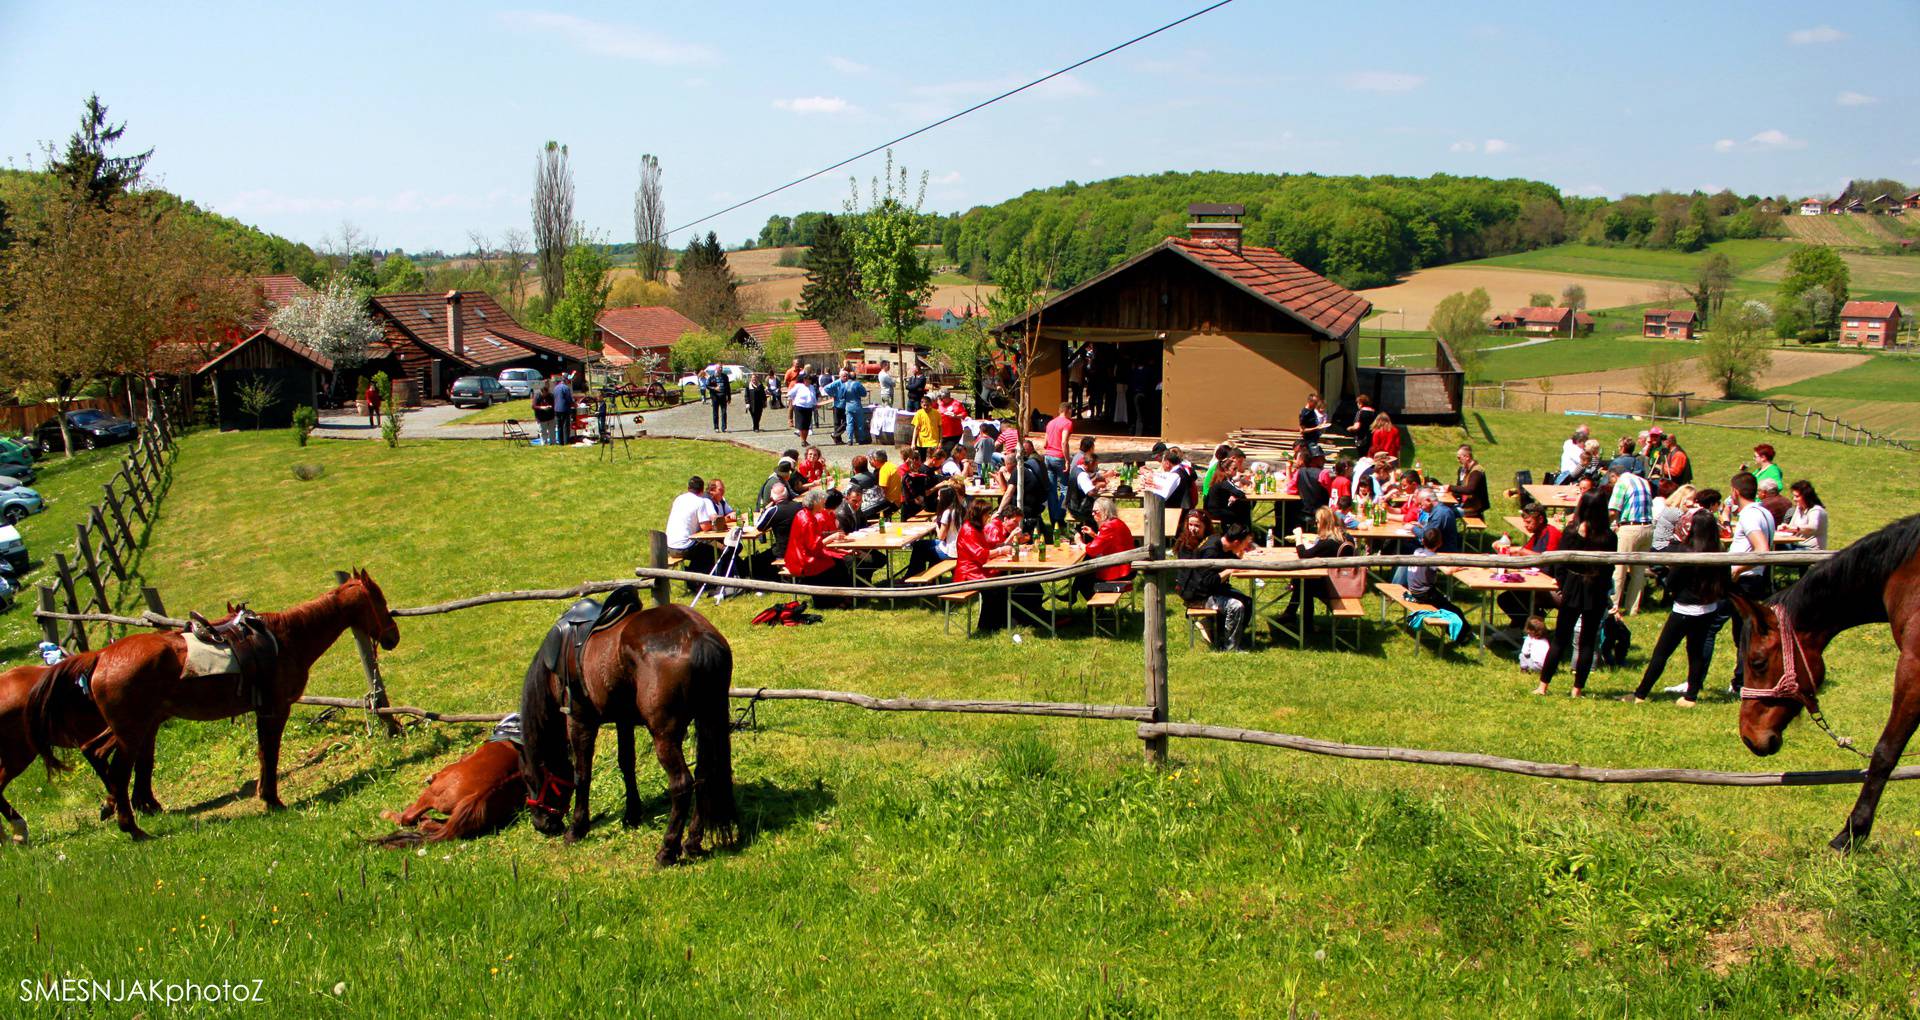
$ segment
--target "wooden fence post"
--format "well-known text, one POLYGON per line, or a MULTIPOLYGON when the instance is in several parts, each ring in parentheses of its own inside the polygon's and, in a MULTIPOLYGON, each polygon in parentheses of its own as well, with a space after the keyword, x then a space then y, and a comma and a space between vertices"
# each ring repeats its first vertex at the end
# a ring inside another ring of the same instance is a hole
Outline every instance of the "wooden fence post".
POLYGON ((89 517, 93 531, 99 535, 101 552, 105 554, 109 566, 117 580, 123 582, 127 580, 127 572, 121 560, 120 553, 115 549, 113 536, 106 526, 106 520, 99 505, 91 506, 89 517))
POLYGON ((123 462, 121 468, 116 477, 125 493, 127 502, 136 515, 145 524, 151 519, 141 501, 139 491, 132 481, 128 466, 123 462))
POLYGON ((148 609, 156 615, 165 617, 167 614, 161 596, 157 589, 151 586, 142 586, 141 591, 142 597, 148 609))
MULTIPOLYGON (((1168 720, 1168 696, 1164 572, 1159 570, 1144 571, 1143 590, 1143 639, 1145 662, 1145 698, 1154 723, 1163 723, 1168 720)), ((1165 542, 1164 502, 1158 494, 1150 490, 1143 495, 1145 542, 1149 561, 1163 559, 1165 542)), ((1164 764, 1167 756, 1167 737, 1162 733, 1144 739, 1146 759, 1151 764, 1164 764)))
MULTIPOLYGON (((50 584, 42 583, 37 586, 38 607, 41 612, 57 612, 54 590, 50 584)), ((60 645, 58 621, 42 617, 39 621, 44 640, 55 645, 60 645)))
POLYGON ((1775 408, 1772 400, 1765 403, 1766 409, 1766 416, 1764 426, 1769 433, 1773 431, 1772 419, 1775 408))
POLYGON ((1688 393, 1682 391, 1678 398, 1678 410, 1679 420, 1681 424, 1687 423, 1687 405, 1688 393))
MULTIPOLYGON (((669 552, 666 535, 663 531, 655 530, 650 532, 650 562, 652 566, 663 569, 668 567, 669 552)), ((668 605, 671 601, 671 583, 668 579, 656 578, 653 582, 653 599, 656 606, 668 605)))
POLYGON ((118 528, 122 539, 129 554, 136 548, 136 543, 132 536, 124 514, 121 508, 119 499, 115 496, 111 483, 103 483, 105 504, 118 528))
MULTIPOLYGON (((368 685, 366 700, 369 709, 366 723, 368 734, 373 733, 376 719, 383 721, 389 736, 399 735, 403 730, 394 717, 379 715, 374 709, 391 707, 379 668, 376 651, 370 637, 356 627, 352 630, 368 685)), ((336 570, 334 575, 338 584, 345 584, 350 578, 349 572, 336 570)))
MULTIPOLYGON (((54 555, 57 577, 67 613, 77 614, 81 612, 70 566, 64 554, 57 551, 54 555)), ((74 650, 81 651, 89 650, 85 628, 81 621, 68 621, 68 643, 74 650)))
POLYGON ((88 525, 84 523, 76 523, 77 545, 85 570, 85 574, 93 590, 96 604, 100 607, 100 611, 110 613, 113 608, 100 575, 99 564, 88 534, 88 525))

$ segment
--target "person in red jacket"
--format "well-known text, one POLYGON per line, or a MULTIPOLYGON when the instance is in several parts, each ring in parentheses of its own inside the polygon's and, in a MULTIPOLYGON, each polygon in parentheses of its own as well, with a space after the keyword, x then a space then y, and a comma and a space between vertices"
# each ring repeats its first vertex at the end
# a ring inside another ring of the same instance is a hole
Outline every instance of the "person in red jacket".
MULTIPOLYGON (((854 580, 845 561, 845 551, 829 547, 826 542, 841 535, 834 514, 825 508, 827 492, 823 489, 812 489, 801 496, 802 508, 793 518, 786 551, 785 564, 787 570, 800 584, 849 587, 854 580)), ((813 600, 816 608, 833 608, 843 604, 842 599, 817 597, 813 600)))
POLYGON ((365 395, 365 399, 368 410, 370 427, 378 428, 382 402, 382 395, 378 387, 373 382, 369 382, 365 395))
MULTIPOLYGON (((1546 509, 1538 503, 1530 503, 1522 510, 1522 524, 1527 537, 1520 543, 1501 546, 1500 551, 1507 554, 1523 555, 1556 551, 1559 547, 1562 535, 1561 530, 1550 523, 1546 509)), ((1497 600, 1498 607, 1508 615, 1511 627, 1521 628, 1536 607, 1526 593, 1509 591, 1500 593, 1497 600)))
MULTIPOLYGON (((1091 514, 1096 527, 1081 526, 1079 530, 1086 558, 1091 559, 1132 550, 1135 545, 1134 538, 1124 521, 1118 519, 1115 501, 1107 496, 1094 500, 1091 514)), ((1127 591, 1131 589, 1132 565, 1124 563, 1104 568, 1098 572, 1077 576, 1074 581, 1074 596, 1087 600, 1097 591, 1127 591)))
POLYGON ((1383 411, 1375 417, 1369 439, 1367 450, 1368 455, 1376 459, 1383 454, 1397 459, 1400 453, 1401 437, 1389 414, 1383 411))

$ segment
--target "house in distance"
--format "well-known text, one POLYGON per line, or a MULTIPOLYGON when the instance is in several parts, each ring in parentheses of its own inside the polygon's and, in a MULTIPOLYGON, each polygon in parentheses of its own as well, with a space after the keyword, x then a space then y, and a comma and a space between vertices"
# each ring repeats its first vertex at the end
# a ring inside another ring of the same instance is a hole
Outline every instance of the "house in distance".
POLYGON ((403 401, 442 397, 455 379, 468 375, 495 375, 508 368, 532 368, 547 374, 578 370, 598 356, 583 347, 524 328, 485 291, 451 291, 443 295, 424 293, 377 295, 371 299, 369 311, 381 326, 386 337, 383 349, 372 353, 363 374, 386 371, 395 382, 396 398, 403 401))
POLYGON ((1867 301, 1853 300, 1843 305, 1839 317, 1841 327, 1839 345, 1884 348, 1896 343, 1901 324, 1901 310, 1896 302, 1867 301))
POLYGON ((1697 313, 1691 310, 1649 309, 1643 315, 1643 337, 1650 338, 1679 339, 1694 340, 1697 326, 1697 313))

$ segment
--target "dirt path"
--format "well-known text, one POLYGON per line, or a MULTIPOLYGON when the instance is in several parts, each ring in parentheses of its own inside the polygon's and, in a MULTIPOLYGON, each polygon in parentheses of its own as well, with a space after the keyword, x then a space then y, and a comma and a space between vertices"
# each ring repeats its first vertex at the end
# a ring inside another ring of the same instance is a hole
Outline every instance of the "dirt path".
POLYGON ((1394 329, 1424 329, 1439 301, 1453 293, 1485 287, 1495 312, 1508 312, 1526 305, 1531 294, 1539 291, 1558 295, 1570 284, 1578 283, 1587 290, 1589 308, 1607 308, 1635 305, 1658 300, 1657 291, 1662 285, 1659 281, 1489 267, 1447 266, 1417 271, 1398 284, 1359 292, 1385 314, 1369 321, 1374 325, 1394 329))
MULTIPOLYGON (((1645 410, 1645 400, 1623 394, 1643 392, 1642 367, 1626 368, 1515 381, 1507 384, 1508 407, 1515 410, 1578 411, 1609 413, 1638 413, 1645 410), (1596 394, 1600 390, 1613 391, 1604 396, 1596 404, 1596 394), (1544 392, 1539 384, 1544 381, 1550 385, 1544 392)), ((1757 381, 1760 390, 1787 385, 1848 368, 1868 360, 1868 355, 1776 350, 1772 354, 1772 367, 1757 381)), ((1691 391, 1705 399, 1717 395, 1719 389, 1707 378, 1699 358, 1681 361, 1675 391, 1691 391)), ((1484 395, 1480 406, 1487 406, 1484 395)))

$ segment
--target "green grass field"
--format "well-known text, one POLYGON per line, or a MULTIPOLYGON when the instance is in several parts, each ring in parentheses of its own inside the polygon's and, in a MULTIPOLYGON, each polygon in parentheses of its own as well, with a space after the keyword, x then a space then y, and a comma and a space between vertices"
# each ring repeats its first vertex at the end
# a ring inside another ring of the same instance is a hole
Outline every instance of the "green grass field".
MULTIPOLYGON (((1892 788, 1872 844, 1844 861, 1823 848, 1854 796, 1846 787, 1757 790, 1592 786, 1180 741, 1166 770, 1145 768, 1131 727, 1121 723, 868 713, 843 706, 774 703, 734 745, 749 839, 741 850, 663 872, 651 866, 663 823, 658 772, 642 771, 652 811, 639 830, 622 830, 610 732, 600 746, 594 831, 571 849, 518 825, 501 834, 416 855, 366 846, 427 775, 482 739, 484 726, 414 726, 400 740, 366 737, 360 719, 302 712, 288 731, 283 790, 293 810, 267 817, 243 789, 254 770, 249 725, 177 722, 164 729, 155 790, 172 811, 146 823, 161 839, 135 847, 94 817, 100 787, 90 775, 22 776, 8 794, 35 826, 36 845, 0 854, 0 881, 16 893, 0 946, 17 976, 262 981, 275 1015, 831 1014, 1487 1016, 1906 1015, 1920 953, 1911 858, 1920 848, 1920 791, 1892 788)), ((175 613, 241 599, 272 608, 319 592, 337 567, 368 566, 397 605, 626 574, 688 473, 721 474, 739 490, 763 477, 766 459, 723 445, 640 440, 633 463, 490 443, 294 443, 274 434, 188 436, 145 563, 175 613), (325 477, 300 483, 291 464, 324 463, 325 477)), ((1658 618, 1640 616, 1630 668, 1595 674, 1588 699, 1542 698, 1505 658, 1426 653, 1374 621, 1358 654, 1274 649, 1223 657, 1169 640, 1173 718, 1374 742, 1619 766, 1842 768, 1854 761, 1801 723, 1776 761, 1752 760, 1734 736, 1734 703, 1714 694, 1693 711, 1612 701, 1636 680, 1658 618)), ((943 636, 937 612, 916 606, 836 612, 810 629, 751 628, 758 597, 708 607, 736 649, 736 685, 835 687, 880 694, 1136 702, 1142 695, 1139 640, 943 636)), ((381 658, 395 701, 444 709, 510 708, 529 654, 560 606, 527 602, 401 622, 402 644, 381 658)), ((1832 509, 1835 540, 1853 540, 1910 505, 1911 455, 1776 439, 1789 478, 1814 472, 1832 509)), ((1834 641, 1823 700, 1836 727, 1866 739, 1885 712, 1892 645, 1885 628, 1861 628, 1834 641)), ((1495 482, 1554 461, 1569 418, 1484 412, 1467 423, 1495 482)), ((1706 479, 1743 460, 1751 435, 1696 428, 1682 435, 1706 479)), ((354 696, 363 682, 349 641, 317 666, 312 692, 354 696)), ((1447 462, 1461 429, 1416 430, 1429 470, 1447 462)))
MULTIPOLYGON (((47 508, 17 525, 30 553, 29 571, 21 579, 17 605, 0 617, 0 661, 11 665, 28 659, 41 638, 41 631, 31 615, 37 603, 34 587, 55 577, 54 553, 59 551, 75 562, 75 525, 87 519, 89 508, 103 498, 101 486, 114 476, 128 452, 125 445, 78 453, 71 460, 55 453, 36 463, 37 478, 30 486, 47 498, 47 508)), ((137 517, 128 509, 128 522, 138 540, 143 529, 137 517)), ((146 570, 144 557, 129 566, 130 570, 146 570)))
POLYGON ((1699 266, 1711 252, 1726 254, 1737 276, 1745 276, 1772 262, 1784 259, 1792 253, 1794 245, 1778 240, 1730 240, 1718 242, 1699 253, 1575 244, 1564 244, 1521 253, 1494 257, 1465 264, 1580 274, 1691 282, 1699 266))
MULTIPOLYGON (((1475 383, 1491 383, 1567 373, 1601 371, 1645 365, 1661 357, 1683 358, 1697 356, 1698 345, 1683 341, 1644 340, 1635 337, 1597 336, 1555 339, 1538 345, 1488 351, 1482 355, 1479 367, 1472 375, 1475 383)), ((1489 342, 1496 345, 1509 341, 1503 338, 1489 342)))

